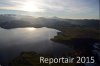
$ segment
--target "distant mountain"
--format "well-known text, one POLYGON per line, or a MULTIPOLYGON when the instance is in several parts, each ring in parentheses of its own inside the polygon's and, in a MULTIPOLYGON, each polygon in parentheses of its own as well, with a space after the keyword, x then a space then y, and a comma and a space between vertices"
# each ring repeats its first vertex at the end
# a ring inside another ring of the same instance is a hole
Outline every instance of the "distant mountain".
POLYGON ((15 28, 24 27, 44 27, 57 28, 72 27, 99 27, 100 23, 100 20, 91 20, 93 19, 89 20, 87 19, 83 20, 79 19, 81 20, 66 19, 56 18, 58 17, 54 18, 47 18, 41 17, 35 18, 31 16, 16 15, 10 14, 2 14, 4 15, 0 15, 0 27, 7 29, 15 28))

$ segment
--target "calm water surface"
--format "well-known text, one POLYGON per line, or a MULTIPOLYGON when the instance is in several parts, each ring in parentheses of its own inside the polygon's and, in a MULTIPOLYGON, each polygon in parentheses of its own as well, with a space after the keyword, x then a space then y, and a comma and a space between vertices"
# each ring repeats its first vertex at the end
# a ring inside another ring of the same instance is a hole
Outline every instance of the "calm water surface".
POLYGON ((56 35, 57 35, 57 32, 60 32, 58 30, 44 27, 42 28, 35 28, 31 27, 27 27, 25 28, 20 28, 10 29, 6 29, 0 28, 0 64, 5 64, 7 63, 19 55, 21 52, 26 51, 33 51, 39 53, 46 54, 59 55, 67 52, 72 49, 70 49, 70 48, 62 44, 59 44, 54 42, 49 39, 52 38, 56 35))

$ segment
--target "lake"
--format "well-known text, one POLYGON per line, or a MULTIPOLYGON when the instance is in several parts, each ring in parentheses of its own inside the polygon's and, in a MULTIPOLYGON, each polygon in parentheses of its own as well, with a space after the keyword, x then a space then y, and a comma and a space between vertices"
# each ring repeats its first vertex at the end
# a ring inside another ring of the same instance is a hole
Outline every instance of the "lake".
POLYGON ((22 28, 6 29, 0 28, 0 64, 6 64, 13 59, 19 55, 20 55, 21 52, 25 52, 32 51, 36 52, 40 54, 51 54, 56 56, 56 55, 60 56, 61 54, 66 53, 70 50, 72 49, 67 46, 63 44, 56 43, 50 40, 52 38, 57 35, 57 32, 60 32, 58 30, 44 27, 40 28, 26 27, 27 28, 22 28))

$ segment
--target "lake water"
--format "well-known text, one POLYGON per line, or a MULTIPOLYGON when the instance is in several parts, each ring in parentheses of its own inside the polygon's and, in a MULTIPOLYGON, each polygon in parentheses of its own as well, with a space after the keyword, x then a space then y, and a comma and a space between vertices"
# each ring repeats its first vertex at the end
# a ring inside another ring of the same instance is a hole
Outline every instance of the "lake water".
POLYGON ((58 30, 44 27, 40 28, 27 27, 25 28, 20 28, 10 29, 6 29, 0 28, 0 64, 5 64, 7 63, 19 55, 20 55, 21 52, 26 51, 33 51, 39 53, 46 54, 59 55, 67 52, 72 49, 70 49, 70 48, 62 44, 59 44, 54 42, 49 39, 52 38, 56 35, 57 35, 57 32, 60 32, 58 30))

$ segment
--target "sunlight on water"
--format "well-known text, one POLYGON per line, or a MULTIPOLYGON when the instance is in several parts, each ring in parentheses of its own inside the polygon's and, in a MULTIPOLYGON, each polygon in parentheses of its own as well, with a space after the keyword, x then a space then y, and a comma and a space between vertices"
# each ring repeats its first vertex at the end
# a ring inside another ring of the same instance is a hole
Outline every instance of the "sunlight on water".
POLYGON ((33 51, 40 54, 48 54, 52 55, 51 54, 55 55, 59 55, 66 52, 70 51, 70 48, 62 44, 59 44, 51 41, 50 39, 57 35, 58 30, 44 27, 40 28, 28 27, 24 27, 26 28, 20 28, 6 29, 0 28, 0 64, 3 63, 1 64, 5 64, 5 63, 10 61, 20 55, 21 52, 28 52, 33 51))
POLYGON ((26 30, 31 31, 35 31, 37 29, 33 27, 27 27, 26 30))

